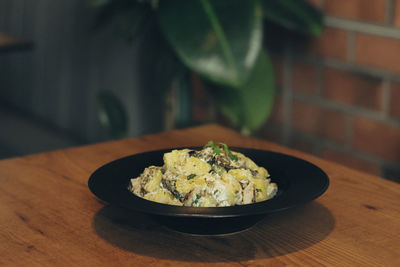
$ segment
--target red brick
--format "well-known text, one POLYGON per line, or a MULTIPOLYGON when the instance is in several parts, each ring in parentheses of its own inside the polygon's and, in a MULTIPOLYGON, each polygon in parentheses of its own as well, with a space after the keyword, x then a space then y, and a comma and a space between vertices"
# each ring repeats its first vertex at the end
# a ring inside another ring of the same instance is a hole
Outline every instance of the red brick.
POLYGON ((282 143, 283 139, 282 129, 282 125, 280 124, 276 124, 272 122, 268 122, 254 134, 256 135, 254 136, 276 143, 282 143))
POLYGON ((315 39, 309 46, 307 52, 320 56, 337 59, 345 60, 347 56, 347 32, 340 29, 326 27, 321 37, 315 39))
POLYGON ((324 9, 324 14, 340 17, 351 19, 361 20, 379 23, 384 23, 385 19, 385 0, 325 0, 324 9))
POLYGON ((273 66, 275 74, 275 82, 277 87, 282 87, 283 85, 283 65, 284 65, 282 56, 276 55, 271 55, 271 59, 273 66))
POLYGON ((210 120, 210 114, 209 110, 207 106, 203 106, 195 104, 193 105, 192 106, 192 119, 197 122, 205 122, 210 120))
POLYGON ((297 150, 302 151, 307 153, 312 154, 313 152, 314 147, 312 143, 301 140, 297 138, 297 140, 295 137, 295 139, 291 141, 290 147, 297 150))
POLYGON ((276 95, 274 102, 274 105, 270 116, 269 119, 270 120, 273 122, 277 123, 281 123, 283 119, 283 100, 281 95, 276 95))
POLYGON ((295 91, 299 91, 305 93, 311 94, 315 94, 317 90, 317 71, 315 65, 310 64, 297 61, 295 61, 292 65, 292 87, 295 91))
POLYGON ((217 110, 216 113, 216 121, 219 125, 234 129, 238 131, 240 131, 239 127, 236 126, 232 124, 232 123, 227 117, 222 114, 220 110, 217 110))
POLYGON ((400 73, 400 40, 388 38, 369 35, 363 34, 356 34, 355 61, 359 64, 380 68, 391 71, 395 72, 400 73))
POLYGON ((356 149, 380 156, 388 160, 400 162, 400 127, 393 126, 380 122, 379 122, 359 117, 354 120, 353 145, 356 149))
POLYGON ((295 101, 293 104, 292 117, 292 124, 293 128, 299 131, 320 136, 326 138, 330 139, 337 142, 343 143, 345 139, 346 115, 341 112, 320 107, 302 102, 295 101))
POLYGON ((203 82, 199 75, 195 74, 197 73, 192 73, 192 88, 193 96, 192 94, 193 100, 194 102, 198 102, 198 103, 207 101, 208 95, 207 93, 203 82))
POLYGON ((391 85, 391 89, 390 108, 390 115, 400 120, 400 84, 398 83, 392 83, 391 85))
POLYGON ((328 68, 324 68, 324 80, 323 84, 324 90, 324 96, 329 99, 351 105, 377 110, 381 110, 382 106, 382 80, 374 77, 328 68))
POLYGON ((191 79, 192 85, 192 105, 191 110, 192 116, 191 114, 192 120, 193 120, 197 122, 206 122, 210 120, 210 113, 209 108, 210 104, 209 95, 202 80, 200 76, 195 73, 192 73, 191 79))
POLYGON ((395 0, 394 17, 393 23, 395 27, 399 27, 400 29, 400 0, 395 0))
POLYGON ((349 155, 345 154, 326 148, 325 148, 320 151, 320 156, 325 159, 330 160, 355 169, 379 176, 380 174, 380 166, 374 163, 367 162, 363 160, 353 157, 349 155))

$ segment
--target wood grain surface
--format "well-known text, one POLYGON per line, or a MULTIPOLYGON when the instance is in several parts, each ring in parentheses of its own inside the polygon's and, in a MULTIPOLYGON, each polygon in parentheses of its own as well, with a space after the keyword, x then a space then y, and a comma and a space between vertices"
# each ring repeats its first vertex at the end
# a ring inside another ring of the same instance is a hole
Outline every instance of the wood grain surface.
POLYGON ((215 125, 208 125, 199 127, 104 143, 9 159, 0 161, 0 266, 7 266, 236 266, 400 266, 400 185, 383 179, 271 143, 242 136, 231 130, 215 125), (325 194, 316 200, 300 207, 271 215, 250 229, 239 233, 220 236, 198 236, 179 233, 165 228, 147 216, 107 205, 92 195, 87 186, 88 178, 93 171, 112 160, 136 153, 169 147, 202 145, 211 139, 237 146, 271 150, 293 155, 309 161, 321 167, 331 179, 331 185, 325 194))

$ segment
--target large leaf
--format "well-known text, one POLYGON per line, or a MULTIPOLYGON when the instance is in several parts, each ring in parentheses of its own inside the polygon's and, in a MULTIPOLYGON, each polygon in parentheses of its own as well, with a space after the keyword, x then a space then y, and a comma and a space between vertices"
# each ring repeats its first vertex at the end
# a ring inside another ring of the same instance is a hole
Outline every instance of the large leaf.
POLYGON ((114 138, 121 138, 126 136, 127 132, 128 125, 128 121, 126 113, 124 108, 122 104, 116 96, 112 93, 108 91, 103 91, 98 93, 96 100, 96 105, 98 117, 100 122, 102 126, 106 128, 114 138))
POLYGON ((232 90, 229 88, 214 88, 213 92, 216 97, 217 103, 222 113, 230 119, 232 123, 241 127, 242 129, 242 133, 248 134, 263 124, 270 114, 273 105, 275 89, 274 84, 274 74, 271 62, 268 56, 265 52, 261 52, 254 68, 249 78, 248 82, 244 85, 242 90, 232 90))
POLYGON ((322 33, 323 29, 323 15, 319 10, 309 3, 303 0, 262 0, 264 18, 273 22, 289 30, 297 32, 314 36, 318 36, 322 33))
POLYGON ((238 88, 242 86, 247 79, 253 67, 261 48, 262 34, 262 11, 258 1, 252 0, 220 0, 216 1, 204 0, 164 0, 159 2, 158 16, 161 29, 172 46, 184 64, 205 78, 216 83, 238 88))

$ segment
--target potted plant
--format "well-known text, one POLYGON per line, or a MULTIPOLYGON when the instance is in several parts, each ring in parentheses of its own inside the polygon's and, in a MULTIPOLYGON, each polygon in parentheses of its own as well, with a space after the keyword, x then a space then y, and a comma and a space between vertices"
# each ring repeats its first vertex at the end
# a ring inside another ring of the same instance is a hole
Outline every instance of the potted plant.
MULTIPOLYGON (((136 36, 143 30, 152 30, 158 38, 159 51, 162 51, 159 61, 160 71, 158 79, 165 84, 159 87, 160 96, 166 95, 160 91, 165 91, 177 77, 184 77, 188 71, 196 73, 203 79, 219 110, 224 115, 245 134, 249 134, 263 124, 269 116, 273 105, 275 86, 272 65, 267 50, 263 48, 263 41, 270 37, 264 35, 265 29, 273 25, 294 33, 315 36, 320 35, 323 29, 322 15, 314 6, 303 0, 87 0, 90 5, 98 9, 96 26, 113 25, 121 36, 129 41, 135 40, 136 36)), ((120 134, 126 125, 124 121, 123 109, 112 95, 102 93, 98 99, 99 109, 103 124, 120 134)), ((190 86, 179 86, 180 102, 184 101, 190 86)), ((188 114, 187 106, 181 110, 181 114, 188 114)))

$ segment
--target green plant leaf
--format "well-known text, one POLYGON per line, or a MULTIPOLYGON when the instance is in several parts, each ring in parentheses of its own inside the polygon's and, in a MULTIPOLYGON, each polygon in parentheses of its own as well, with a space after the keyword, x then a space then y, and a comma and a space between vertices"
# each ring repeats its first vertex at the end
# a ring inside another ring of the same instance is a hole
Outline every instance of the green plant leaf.
POLYGON ((179 57, 186 66, 198 73, 203 77, 216 83, 236 88, 240 88, 244 84, 253 68, 261 48, 262 38, 262 10, 258 0, 220 0, 216 1, 206 0, 164 0, 159 2, 158 15, 161 30, 179 57))
POLYGON ((266 52, 261 52, 254 68, 246 84, 244 85, 242 90, 231 90, 230 88, 220 87, 216 88, 212 91, 216 98, 217 104, 223 114, 229 118, 233 124, 241 127, 242 133, 249 134, 263 124, 268 117, 271 111, 273 106, 275 90, 274 83, 274 74, 271 62, 266 52))
POLYGON ((263 10, 263 14, 265 19, 273 22, 289 30, 313 36, 318 36, 322 33, 323 29, 323 15, 319 10, 309 3, 303 0, 262 0, 263 10))
POLYGON ((109 131, 113 138, 121 138, 126 136, 127 132, 128 125, 126 112, 122 104, 116 96, 112 93, 108 91, 103 91, 98 93, 96 100, 97 115, 102 126, 106 128, 109 131))

